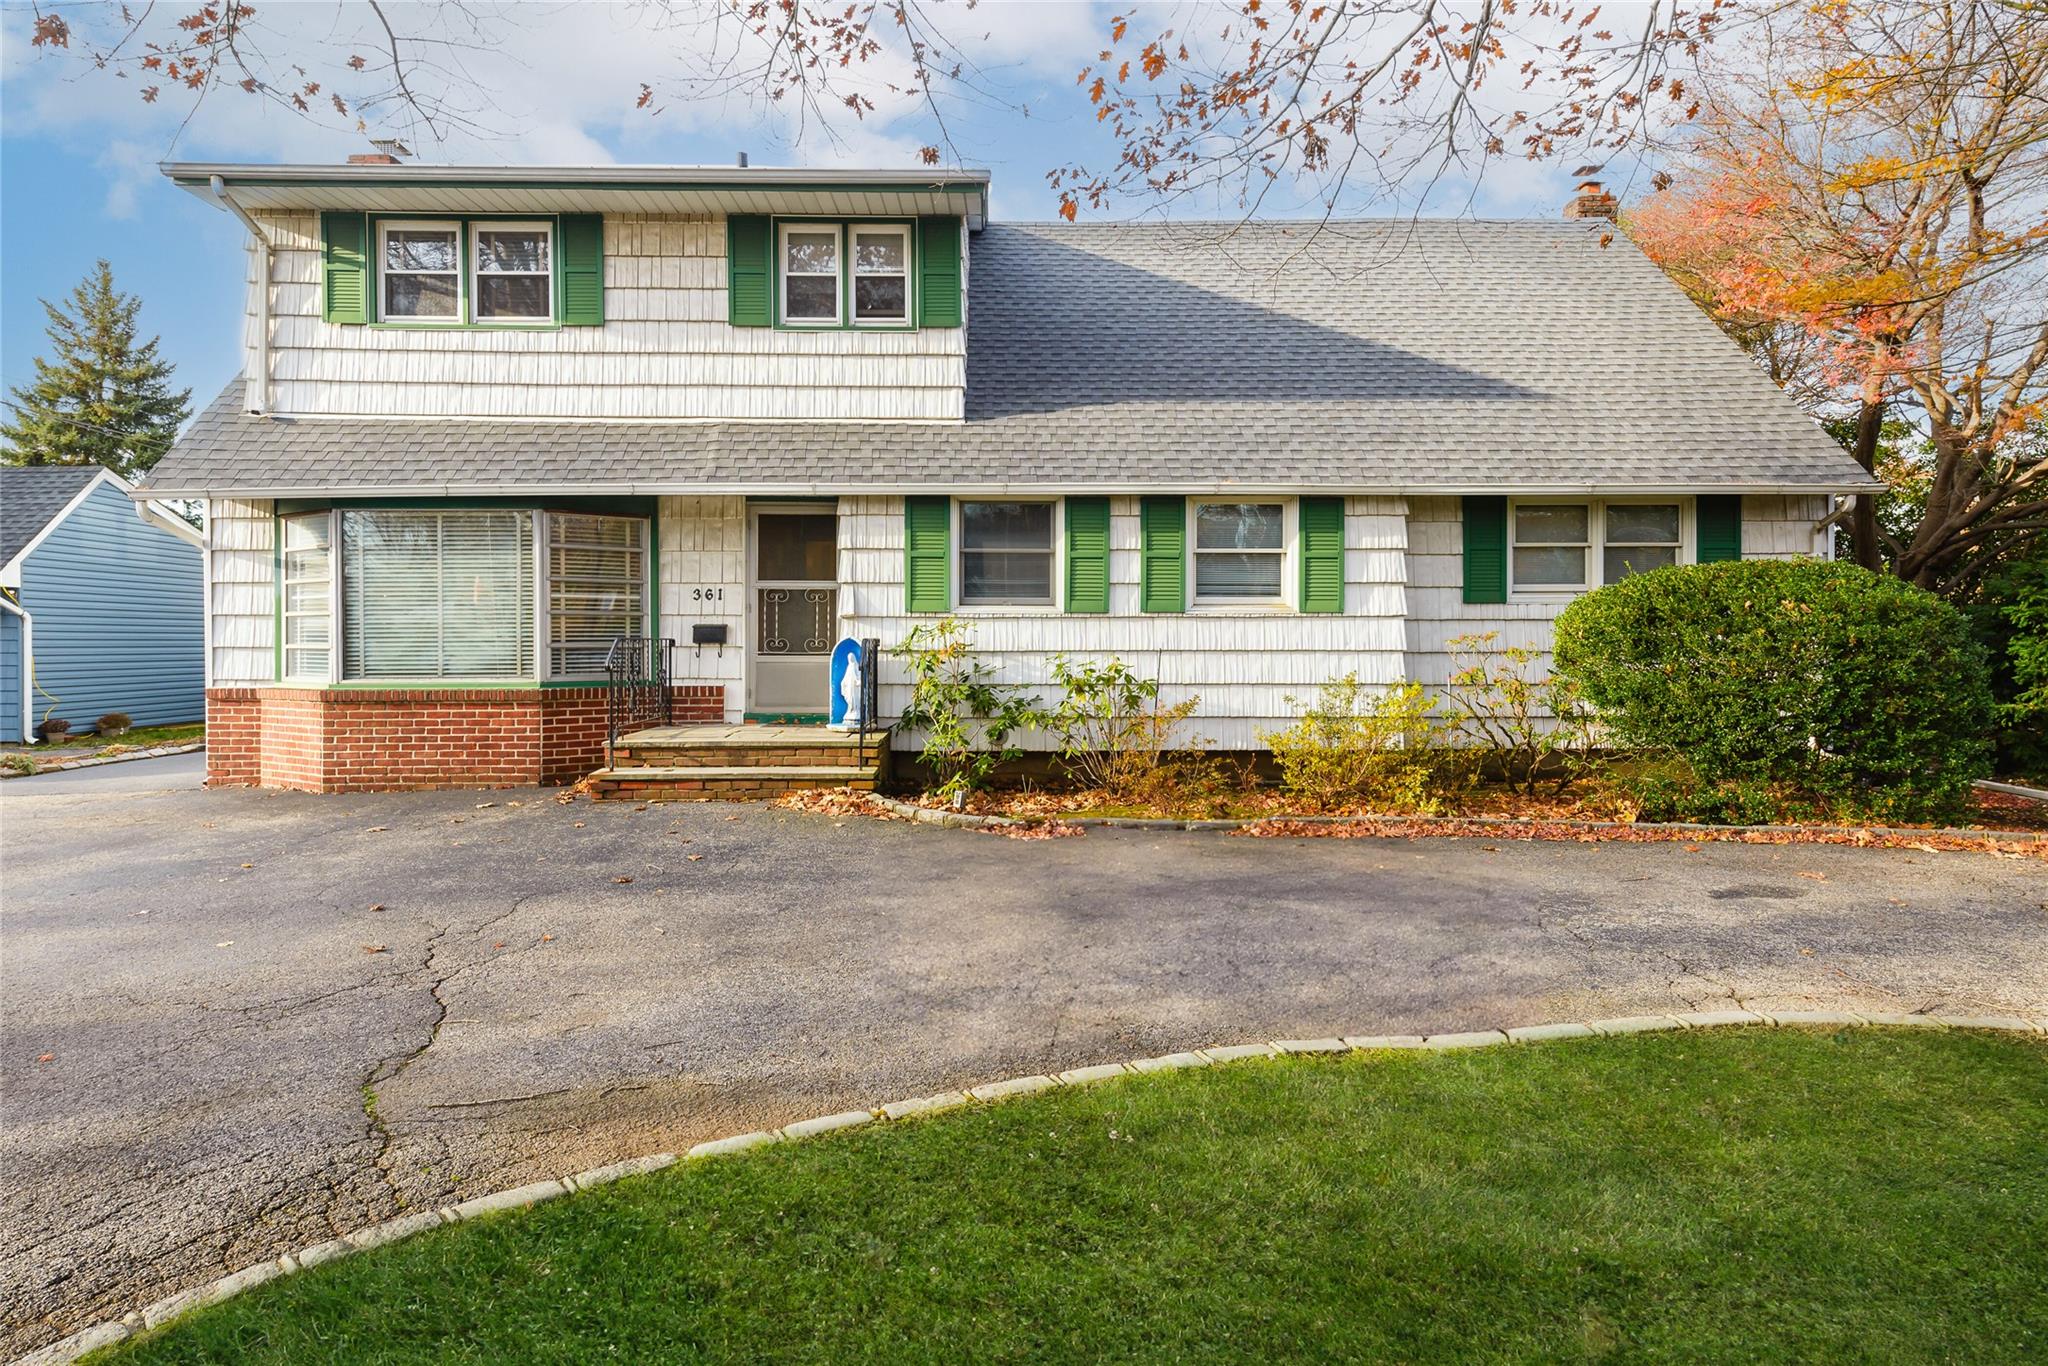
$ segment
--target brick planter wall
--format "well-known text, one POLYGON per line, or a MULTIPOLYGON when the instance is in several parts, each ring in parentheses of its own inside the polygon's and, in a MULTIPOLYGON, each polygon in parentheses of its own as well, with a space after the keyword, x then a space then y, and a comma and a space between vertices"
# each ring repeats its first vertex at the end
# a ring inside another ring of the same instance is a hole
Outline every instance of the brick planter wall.
MULTIPOLYGON (((391 689, 217 688, 208 691, 208 785, 213 786, 266 786, 330 792, 514 786, 573 782, 601 766, 606 720, 604 689, 593 686, 560 688, 391 689)), ((694 686, 674 688, 672 703, 677 723, 717 722, 723 715, 723 686, 694 686)))

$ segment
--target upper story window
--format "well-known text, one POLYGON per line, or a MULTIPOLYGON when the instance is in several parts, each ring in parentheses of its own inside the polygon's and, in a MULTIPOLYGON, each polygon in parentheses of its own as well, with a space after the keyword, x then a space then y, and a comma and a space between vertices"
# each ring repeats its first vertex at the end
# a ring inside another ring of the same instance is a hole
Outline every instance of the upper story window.
POLYGON ((543 223, 507 223, 490 222, 472 224, 475 314, 479 321, 518 322, 549 322, 554 315, 550 227, 543 223))
POLYGON ((910 241, 908 226, 869 227, 856 225, 853 230, 853 289, 855 322, 867 323, 908 322, 910 241))
POLYGON ((1194 599, 1196 603, 1256 604, 1284 602, 1286 507, 1280 503, 1225 503, 1197 502, 1194 506, 1194 599))
POLYGON ((390 320, 451 323, 462 322, 460 225, 453 222, 379 221, 380 317, 390 320))
POLYGON ((855 222, 845 223, 787 222, 779 224, 777 239, 779 321, 787 327, 904 326, 911 322, 912 231, 909 224, 855 222))
POLYGON ((840 320, 840 230, 835 226, 783 225, 781 242, 782 280, 782 320, 793 325, 836 325, 840 320))
POLYGON ((961 501, 959 505, 961 558, 960 601, 963 605, 1028 604, 1047 605, 1054 603, 1055 509, 1051 502, 1003 501, 961 501))
POLYGON ((1613 503, 1591 502, 1555 503, 1517 503, 1512 510, 1510 568, 1513 589, 1538 593, 1573 592, 1620 580, 1632 574, 1681 562, 1683 552, 1684 508, 1677 502, 1613 503))

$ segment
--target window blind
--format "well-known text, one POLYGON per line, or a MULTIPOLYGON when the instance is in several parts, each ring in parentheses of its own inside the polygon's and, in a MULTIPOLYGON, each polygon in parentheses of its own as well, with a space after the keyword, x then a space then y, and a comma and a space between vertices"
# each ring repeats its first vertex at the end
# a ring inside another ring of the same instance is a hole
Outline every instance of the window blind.
POLYGON ((531 514, 524 511, 353 509, 342 512, 344 677, 351 679, 502 678, 531 677, 534 652, 534 552, 531 514))
POLYGON ((546 515, 547 538, 549 676, 557 679, 602 676, 613 637, 648 635, 645 602, 647 577, 646 520, 634 518, 552 513, 546 515))

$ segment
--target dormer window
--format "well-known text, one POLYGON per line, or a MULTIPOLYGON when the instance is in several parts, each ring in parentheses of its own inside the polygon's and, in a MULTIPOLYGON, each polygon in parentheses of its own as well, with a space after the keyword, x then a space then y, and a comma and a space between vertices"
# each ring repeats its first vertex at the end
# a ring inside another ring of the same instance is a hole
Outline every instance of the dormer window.
POLYGON ((380 221, 379 246, 381 316, 388 320, 454 323, 462 322, 459 224, 451 222, 380 221))
POLYGON ((904 326, 911 322, 912 229, 910 224, 896 223, 788 221, 777 225, 779 322, 785 327, 904 326))
POLYGON ((547 322, 553 320, 551 234, 547 223, 472 223, 472 253, 476 318, 485 322, 547 322))

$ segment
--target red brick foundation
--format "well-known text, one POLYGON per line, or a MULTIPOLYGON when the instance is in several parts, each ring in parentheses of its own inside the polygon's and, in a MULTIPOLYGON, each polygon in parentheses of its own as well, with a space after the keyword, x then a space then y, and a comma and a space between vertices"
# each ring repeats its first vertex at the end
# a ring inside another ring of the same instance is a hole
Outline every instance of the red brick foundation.
MULTIPOLYGON (((573 782, 601 766, 606 725, 605 697, 602 686, 554 688, 395 689, 213 688, 208 694, 208 786, 265 786, 327 792, 516 786, 573 782)), ((719 684, 675 687, 672 702, 677 723, 715 722, 723 719, 724 689, 719 684)))

